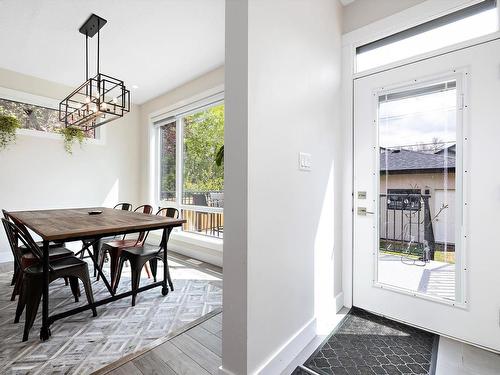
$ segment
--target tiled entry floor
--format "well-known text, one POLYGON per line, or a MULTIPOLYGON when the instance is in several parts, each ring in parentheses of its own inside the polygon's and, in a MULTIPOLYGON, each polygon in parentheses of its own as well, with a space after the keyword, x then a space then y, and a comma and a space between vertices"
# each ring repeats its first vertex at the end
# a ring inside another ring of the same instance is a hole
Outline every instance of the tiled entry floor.
MULTIPOLYGON (((158 287, 138 294, 136 307, 131 307, 131 298, 125 298, 97 308, 98 316, 94 319, 88 311, 55 322, 52 327, 52 339, 42 343, 38 338, 41 315, 39 310, 38 319, 30 333, 29 342, 21 343, 24 320, 24 314, 19 324, 13 324, 15 308, 18 300, 11 302, 10 272, 0 274, 0 330, 2 334, 0 338, 0 374, 88 374, 128 354, 139 350, 185 325, 212 311, 222 307, 222 274, 220 269, 170 252, 169 263, 173 279, 175 291, 163 297, 158 287)), ((50 286, 51 300, 51 312, 60 311, 77 306, 73 299, 69 288, 63 282, 57 281, 50 286)), ((108 293, 102 281, 94 281, 92 286, 96 300, 107 297, 108 293)), ((122 291, 129 290, 131 281, 126 273, 120 284, 122 291)), ((153 282, 142 276, 141 285, 153 282)), ((127 274, 130 268, 123 268, 127 274)))
MULTIPOLYGON (((393 375, 408 374, 429 374, 433 357, 433 348, 436 339, 435 335, 364 311, 359 309, 353 308, 335 332, 311 358, 303 365, 319 374, 386 374, 393 375)), ((293 374, 307 374, 306 369, 297 369, 293 374)))

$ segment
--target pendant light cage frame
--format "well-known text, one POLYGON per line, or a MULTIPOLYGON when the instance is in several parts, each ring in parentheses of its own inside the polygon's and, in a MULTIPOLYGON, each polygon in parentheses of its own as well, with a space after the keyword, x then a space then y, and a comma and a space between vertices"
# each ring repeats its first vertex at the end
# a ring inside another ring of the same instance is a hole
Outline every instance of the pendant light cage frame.
POLYGON ((100 30, 107 21, 99 16, 92 14, 79 30, 85 37, 86 59, 86 81, 59 103, 59 120, 64 123, 65 127, 76 127, 86 131, 96 128, 118 118, 122 117, 130 111, 130 92, 126 87, 123 81, 100 72, 99 60, 100 56, 100 30), (97 74, 93 77, 89 79, 88 68, 89 64, 88 53, 88 39, 92 37, 97 34, 97 74))

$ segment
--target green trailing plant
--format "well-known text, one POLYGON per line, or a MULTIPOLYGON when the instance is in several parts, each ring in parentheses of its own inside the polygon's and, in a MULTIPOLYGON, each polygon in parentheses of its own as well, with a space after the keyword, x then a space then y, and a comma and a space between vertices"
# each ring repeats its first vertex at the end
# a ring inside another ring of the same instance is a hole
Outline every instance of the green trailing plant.
POLYGON ((14 116, 9 114, 0 113, 0 150, 5 149, 10 143, 14 143, 16 139, 16 130, 20 127, 20 123, 18 119, 14 116))
POLYGON ((224 162, 224 145, 222 145, 216 153, 215 160, 215 162, 217 166, 221 166, 224 162))
POLYGON ((59 130, 62 135, 64 139, 64 147, 66 151, 70 154, 72 154, 72 148, 75 141, 76 141, 82 146, 85 140, 85 134, 83 130, 75 127, 65 127, 59 130))

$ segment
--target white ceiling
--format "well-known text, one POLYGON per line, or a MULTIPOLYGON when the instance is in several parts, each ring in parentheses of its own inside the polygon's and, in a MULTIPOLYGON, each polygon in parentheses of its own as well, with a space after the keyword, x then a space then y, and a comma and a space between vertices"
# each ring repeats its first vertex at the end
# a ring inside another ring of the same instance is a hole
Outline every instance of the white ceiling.
MULTIPOLYGON (((108 20, 101 32, 101 72, 124 80, 132 95, 132 102, 140 104, 224 64, 224 0, 4 0, 0 0, 0 67, 72 86, 78 85, 84 81, 85 37, 77 31, 92 12, 108 20)), ((89 40, 94 44, 97 36, 89 40)))
POLYGON ((344 6, 349 5, 349 4, 354 2, 356 0, 340 0, 341 2, 344 6))

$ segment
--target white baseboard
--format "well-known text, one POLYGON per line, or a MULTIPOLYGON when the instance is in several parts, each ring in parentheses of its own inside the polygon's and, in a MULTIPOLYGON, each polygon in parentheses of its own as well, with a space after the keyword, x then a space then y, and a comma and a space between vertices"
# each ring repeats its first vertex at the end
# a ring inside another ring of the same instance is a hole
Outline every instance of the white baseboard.
POLYGON ((219 375, 238 375, 231 372, 230 371, 225 369, 224 369, 221 365, 219 368, 219 375))
MULTIPOLYGON (((200 235, 187 234, 182 232, 178 233, 172 233, 168 242, 168 249, 188 257, 221 267, 223 266, 222 245, 222 241, 204 237, 200 235)), ((161 234, 153 232, 148 236, 148 243, 154 244, 158 244, 161 238, 161 234)))
POLYGON ((341 292, 334 297, 335 299, 336 308, 336 312, 339 312, 344 306, 344 294, 345 293, 341 292))
POLYGON ((292 361, 302 351, 305 346, 309 344, 316 335, 316 319, 314 318, 308 322, 285 343, 268 361, 255 372, 255 374, 268 375, 273 375, 280 374, 292 361))

